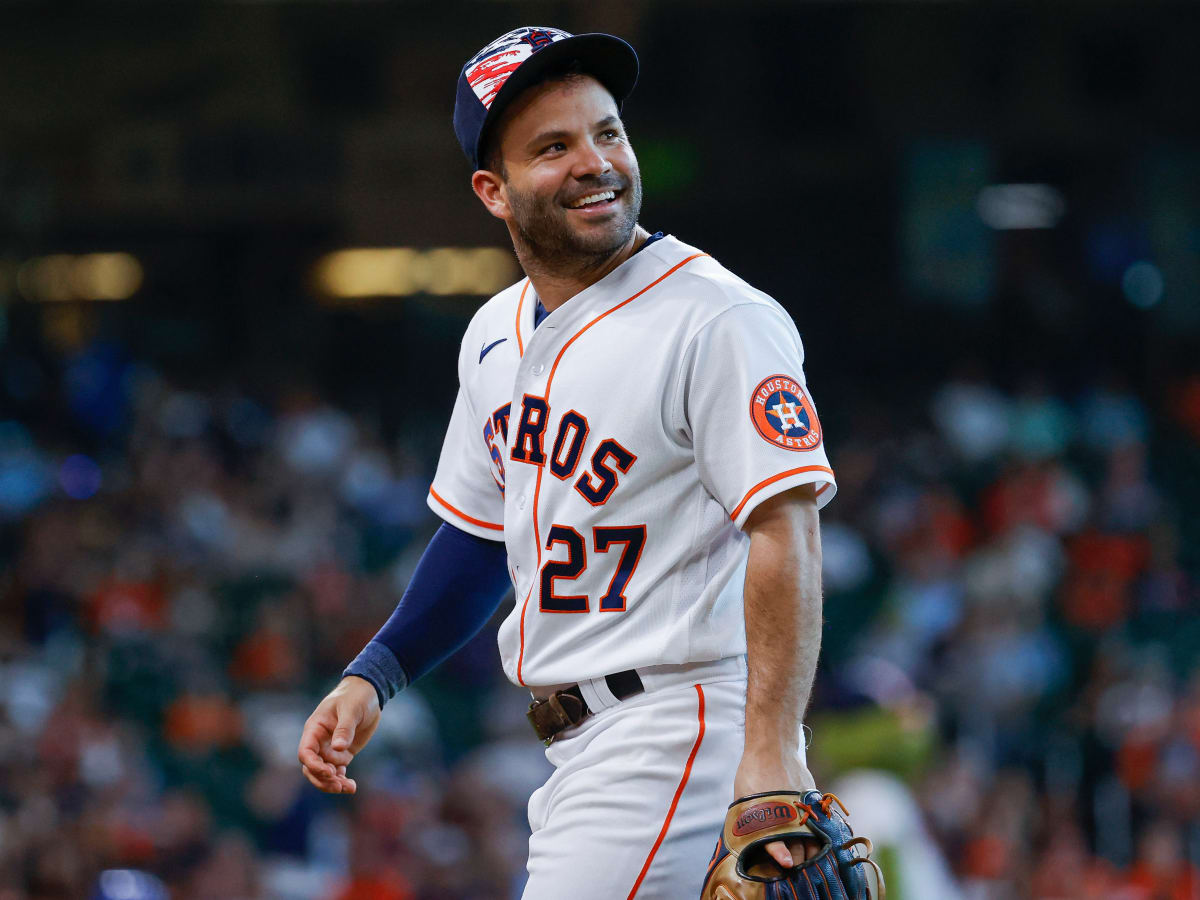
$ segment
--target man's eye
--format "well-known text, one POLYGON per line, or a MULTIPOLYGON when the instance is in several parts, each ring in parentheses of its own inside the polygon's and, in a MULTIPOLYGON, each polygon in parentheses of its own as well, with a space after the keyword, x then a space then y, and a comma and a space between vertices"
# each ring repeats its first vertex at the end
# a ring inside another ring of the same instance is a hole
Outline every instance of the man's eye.
POLYGON ((542 150, 542 153, 565 151, 566 147, 563 142, 556 142, 549 145, 542 150))
POLYGON ((620 137, 619 132, 615 129, 606 129, 601 133, 602 137, 614 140, 620 137))

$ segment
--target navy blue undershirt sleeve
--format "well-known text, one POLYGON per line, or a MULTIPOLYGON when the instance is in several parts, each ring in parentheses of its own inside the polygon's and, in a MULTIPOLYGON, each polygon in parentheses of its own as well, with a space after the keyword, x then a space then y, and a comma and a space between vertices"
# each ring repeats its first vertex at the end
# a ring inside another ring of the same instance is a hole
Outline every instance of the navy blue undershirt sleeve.
POLYGON ((397 607, 381 629, 342 674, 363 677, 375 687, 380 705, 462 647, 487 623, 510 587, 505 543, 477 537, 444 522, 431 539, 397 607))

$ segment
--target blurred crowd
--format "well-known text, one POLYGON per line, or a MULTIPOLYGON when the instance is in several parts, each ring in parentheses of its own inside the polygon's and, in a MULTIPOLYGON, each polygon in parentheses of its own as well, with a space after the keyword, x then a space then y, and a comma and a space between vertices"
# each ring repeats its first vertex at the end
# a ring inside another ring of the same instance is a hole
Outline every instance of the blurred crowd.
MULTIPOLYGON (((526 696, 502 680, 492 624, 445 665, 388 704, 378 736, 357 762, 358 796, 322 796, 300 777, 294 751, 303 719, 390 612, 437 521, 424 504, 433 461, 430 450, 303 389, 254 396, 232 385, 186 385, 125 356, 119 347, 99 342, 60 360, 0 348, 0 529, 4 564, 0 613, 0 900, 73 898, 499 900, 520 896, 527 832, 523 803, 548 766, 523 716, 526 696)), ((863 770, 893 775, 938 846, 947 898, 1103 898, 1171 900, 1200 897, 1200 520, 1200 379, 1181 378, 1140 394, 1116 377, 1072 389, 1035 379, 1009 387, 969 363, 903 408, 863 406, 827 440, 841 490, 822 516, 828 631, 811 724, 813 770, 823 779, 863 770)), ((922 889, 903 834, 878 842, 893 897, 941 900, 922 889)), ((819 391, 823 410, 840 399, 819 391)))
POLYGON ((1069 396, 1035 380, 1007 392, 969 365, 932 392, 925 409, 902 410, 866 427, 888 436, 881 440, 848 440, 835 451, 841 493, 823 516, 828 614, 835 629, 825 659, 832 692, 826 738, 841 755, 829 764, 890 766, 907 777, 967 897, 1106 898, 1192 898, 1200 892, 1200 646, 1196 503, 1200 502, 1200 381, 1181 379, 1145 401, 1115 377, 1069 396), (835 708, 862 698, 891 713, 895 732, 931 730, 933 739, 902 755, 903 740, 863 753, 862 731, 836 732, 856 717, 835 708))

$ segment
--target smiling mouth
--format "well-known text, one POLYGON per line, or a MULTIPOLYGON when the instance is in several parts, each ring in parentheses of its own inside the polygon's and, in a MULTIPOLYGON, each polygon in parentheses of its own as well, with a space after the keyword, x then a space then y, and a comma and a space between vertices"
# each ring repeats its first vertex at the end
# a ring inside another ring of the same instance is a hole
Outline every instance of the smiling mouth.
POLYGON ((623 191, 610 189, 605 191, 596 192, 585 196, 567 205, 568 209, 594 209, 601 208, 609 204, 614 202, 623 191))

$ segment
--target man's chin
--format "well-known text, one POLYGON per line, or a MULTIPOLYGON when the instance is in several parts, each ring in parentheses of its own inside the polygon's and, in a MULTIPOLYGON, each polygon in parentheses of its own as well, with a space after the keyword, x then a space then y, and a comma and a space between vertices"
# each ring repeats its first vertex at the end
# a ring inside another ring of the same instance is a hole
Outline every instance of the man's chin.
POLYGON ((520 229, 520 236, 526 247, 536 255, 548 260, 557 260, 564 264, 579 262, 589 266, 599 263, 621 250, 631 238, 636 223, 630 221, 624 209, 618 209, 611 215, 595 216, 589 221, 580 221, 583 217, 573 216, 568 210, 557 216, 553 224, 547 219, 541 229, 520 229))
POLYGON ((602 253, 606 251, 614 252, 622 247, 631 238, 635 225, 629 222, 622 216, 615 212, 602 219, 598 218, 582 223, 569 223, 575 244, 582 250, 590 254, 602 253))

